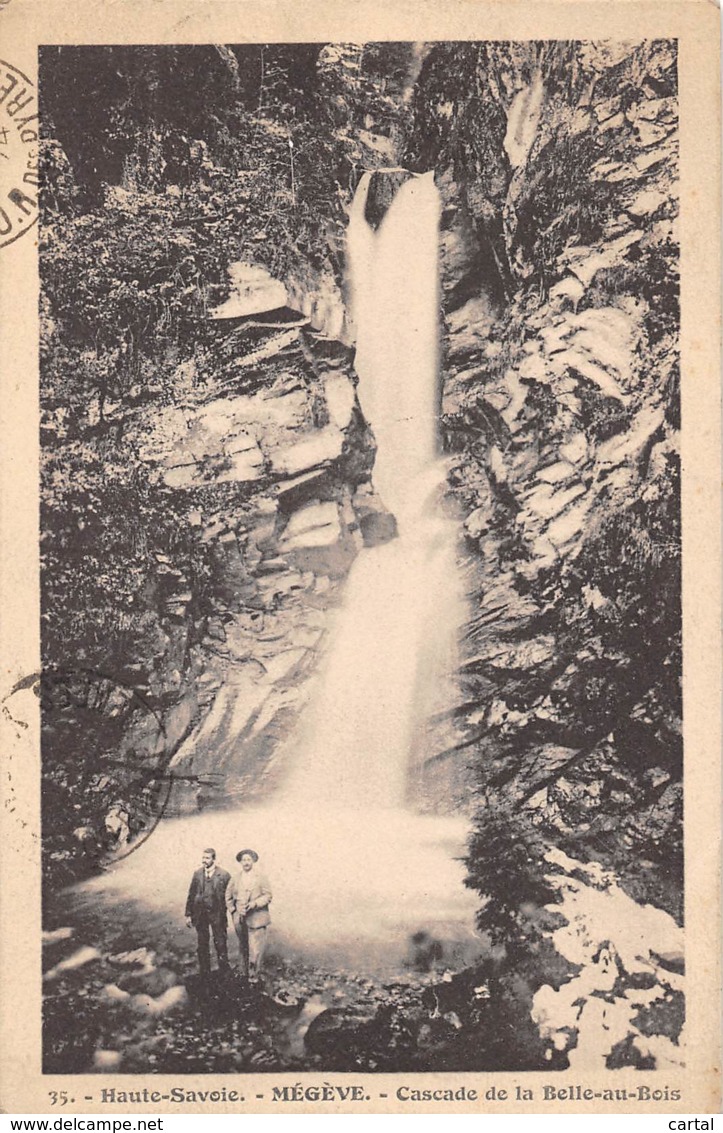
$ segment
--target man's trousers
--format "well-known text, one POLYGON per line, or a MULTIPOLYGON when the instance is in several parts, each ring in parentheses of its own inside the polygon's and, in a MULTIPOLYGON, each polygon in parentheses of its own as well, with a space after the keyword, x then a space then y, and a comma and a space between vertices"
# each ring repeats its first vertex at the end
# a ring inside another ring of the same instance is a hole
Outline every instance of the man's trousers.
POLYGON ((267 927, 250 928, 244 918, 234 915, 233 921, 239 943, 240 961, 240 974, 245 977, 249 975, 254 976, 260 971, 267 940, 267 927))
POLYGON ((205 917, 196 921, 194 926, 197 933, 199 970, 202 976, 207 976, 210 972, 210 945, 209 932, 213 935, 215 949, 218 959, 219 970, 225 970, 229 967, 227 943, 227 927, 226 916, 221 920, 210 920, 205 917))

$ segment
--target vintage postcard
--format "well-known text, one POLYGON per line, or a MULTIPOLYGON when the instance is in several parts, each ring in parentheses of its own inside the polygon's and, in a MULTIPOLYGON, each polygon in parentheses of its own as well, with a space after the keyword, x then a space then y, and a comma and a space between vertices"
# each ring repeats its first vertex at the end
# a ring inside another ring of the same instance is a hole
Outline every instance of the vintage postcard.
POLYGON ((719 222, 720 150, 717 7, 701 2, 320 3, 6 0, 0 9, 0 287, 2 395, 2 1110, 110 1114, 197 1112, 716 1112, 719 1106, 719 222))

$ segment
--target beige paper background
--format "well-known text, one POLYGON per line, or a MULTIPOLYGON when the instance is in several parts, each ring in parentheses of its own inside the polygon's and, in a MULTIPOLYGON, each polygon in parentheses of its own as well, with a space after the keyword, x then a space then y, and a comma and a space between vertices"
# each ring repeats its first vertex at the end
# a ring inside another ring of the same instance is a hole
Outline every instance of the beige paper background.
MULTIPOLYGON (((40 1069, 39 721, 20 734, 2 721, 0 905, 0 1110, 6 1112, 85 1113, 219 1112, 224 1105, 102 1105, 100 1089, 236 1088, 248 1099, 227 1108, 239 1113, 334 1111, 334 1103, 272 1103, 273 1085, 363 1082, 369 1101, 337 1105, 343 1112, 717 1112, 719 1107, 720 999, 720 620, 719 199, 720 195, 719 10, 711 3, 696 0, 650 3, 633 0, 568 0, 557 3, 509 0, 336 0, 306 5, 303 0, 260 3, 256 0, 76 0, 10 0, 0 11, 0 56, 37 80, 37 44, 266 42, 474 39, 679 39, 681 147, 683 560, 687 994, 688 1058, 684 1073, 619 1071, 588 1075, 583 1082, 573 1072, 368 1075, 339 1074, 185 1075, 42 1076, 40 1069), (418 1088, 474 1087, 482 1098, 491 1085, 513 1092, 515 1084, 533 1088, 539 1100, 543 1085, 562 1087, 681 1089, 680 1102, 572 1102, 424 1104, 395 1101, 395 1089, 402 1083, 418 1088), (65 1089, 76 1100, 61 1109, 49 1106, 49 1091, 65 1089)), ((2 444, 0 471, 0 701, 18 680, 39 668, 38 493, 37 229, 0 250, 0 425, 2 444)))

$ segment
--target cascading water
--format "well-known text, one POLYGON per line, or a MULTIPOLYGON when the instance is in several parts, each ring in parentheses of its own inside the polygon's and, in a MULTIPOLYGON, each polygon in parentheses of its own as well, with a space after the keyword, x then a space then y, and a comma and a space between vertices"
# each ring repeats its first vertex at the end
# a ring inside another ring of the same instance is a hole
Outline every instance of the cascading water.
POLYGON ((397 521, 398 539, 361 551, 348 578, 344 603, 333 631, 320 692, 305 722, 303 748, 286 789, 291 802, 322 801, 326 807, 352 806, 402 807, 415 735, 449 663, 458 622, 454 525, 438 515, 437 506, 445 476, 437 451, 438 383, 438 254, 439 196, 431 174, 410 178, 399 190, 376 233, 364 217, 372 174, 366 173, 360 183, 351 210, 348 236, 352 313, 357 331, 355 366, 359 379, 358 396, 366 419, 374 433, 377 448, 373 474, 375 488, 397 521))
POLYGON ((351 207, 348 240, 360 405, 375 435, 377 448, 373 477, 376 490, 396 520, 398 535, 389 542, 360 551, 348 579, 314 697, 287 751, 291 771, 277 796, 250 810, 214 812, 163 822, 141 849, 102 877, 85 884, 83 892, 136 900, 136 907, 165 916, 169 931, 178 921, 189 876, 204 846, 215 845, 221 862, 229 867, 241 845, 255 845, 272 880, 274 939, 286 949, 378 968, 401 963, 410 934, 423 929, 450 943, 447 962, 460 961, 478 948, 472 926, 476 900, 463 886, 464 821, 454 816, 418 816, 404 806, 415 748, 449 665, 460 614, 456 578, 454 525, 438 511, 445 473, 437 452, 438 378, 438 233, 440 205, 432 174, 410 177, 399 190, 376 232, 364 217, 372 175, 363 177, 351 207))
POLYGON ((439 316, 438 246, 440 199, 431 173, 409 179, 399 189, 376 233, 365 217, 372 174, 366 173, 359 184, 351 210, 347 240, 353 316, 357 331, 355 366, 359 379, 358 393, 364 413, 374 432, 377 448, 373 475, 375 486, 397 521, 401 534, 411 536, 413 523, 426 511, 431 475, 440 478, 437 463, 439 316))

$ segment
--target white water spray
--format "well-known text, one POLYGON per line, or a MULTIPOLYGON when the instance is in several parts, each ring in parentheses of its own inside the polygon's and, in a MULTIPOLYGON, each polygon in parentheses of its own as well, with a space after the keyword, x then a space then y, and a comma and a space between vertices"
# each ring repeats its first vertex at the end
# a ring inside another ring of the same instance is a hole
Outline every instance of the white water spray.
POLYGON ((332 634, 319 692, 302 727, 302 748, 287 785, 286 798, 292 804, 323 805, 326 810, 342 807, 397 808, 404 805, 414 744, 453 657, 456 631, 461 621, 456 580, 454 525, 437 513, 445 475, 437 453, 438 381, 438 256, 439 196, 431 173, 409 179, 399 190, 376 233, 366 220, 365 211, 372 175, 366 173, 360 183, 350 213, 348 244, 353 319, 357 329, 355 366, 359 378, 358 397, 377 444, 373 476, 375 488, 397 521, 398 537, 387 544, 362 550, 353 566, 332 634))
POLYGON ((355 366, 359 379, 358 396, 364 413, 373 430, 378 445, 373 474, 376 487, 389 510, 396 516, 400 531, 415 520, 426 505, 429 491, 440 476, 437 466, 437 424, 439 393, 439 311, 438 244, 440 199, 431 173, 409 179, 401 186, 376 233, 364 218, 372 176, 368 172, 361 180, 351 210, 347 241, 351 288, 352 315, 357 331, 355 366))

